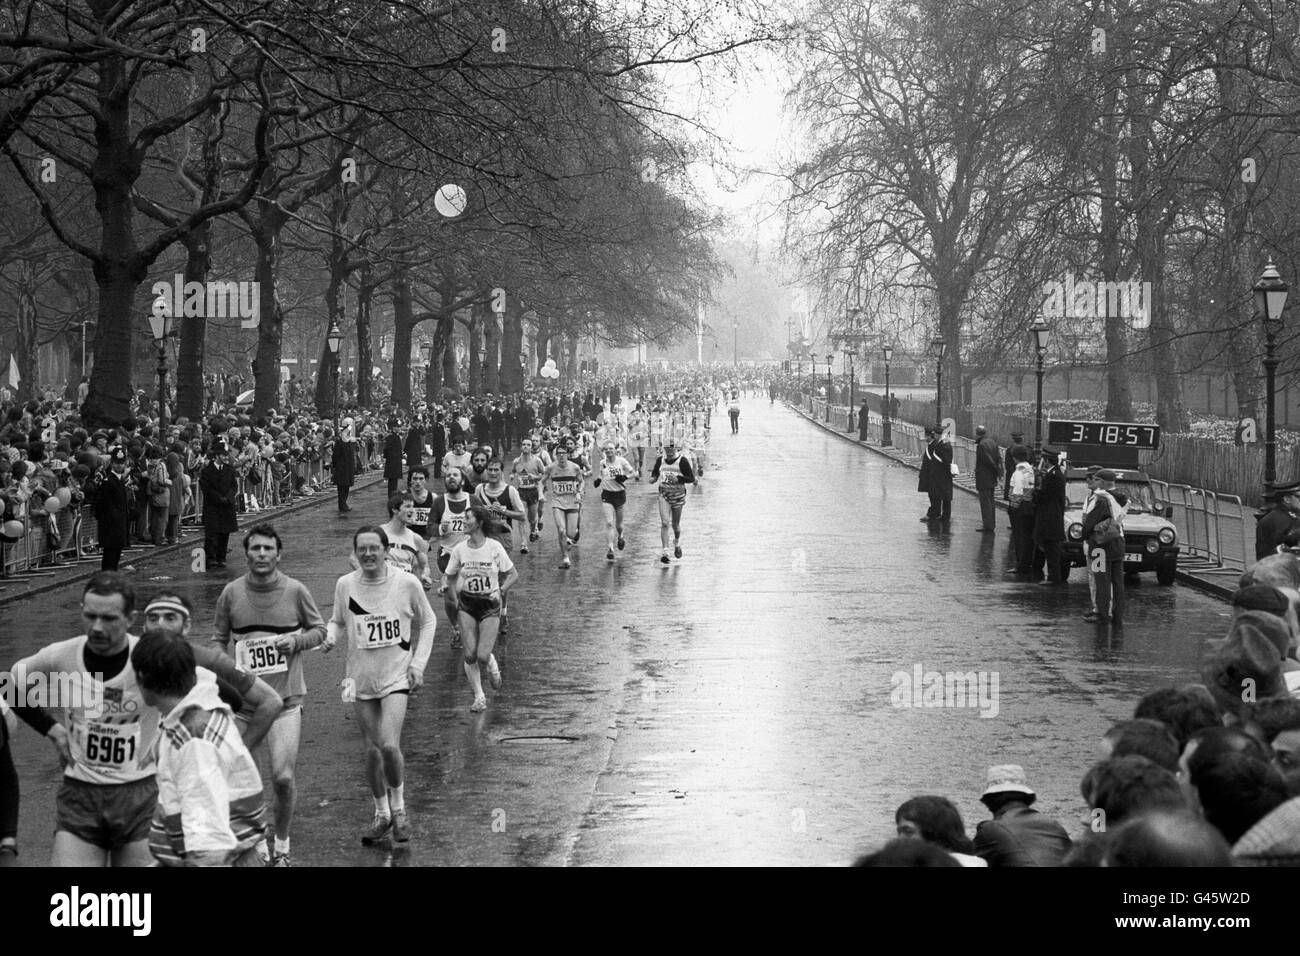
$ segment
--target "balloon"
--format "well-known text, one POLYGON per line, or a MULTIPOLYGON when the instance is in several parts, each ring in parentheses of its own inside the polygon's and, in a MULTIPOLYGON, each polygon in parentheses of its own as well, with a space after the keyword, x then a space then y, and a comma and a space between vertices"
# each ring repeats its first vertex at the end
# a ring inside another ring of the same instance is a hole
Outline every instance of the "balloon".
POLYGON ((59 500, 62 507, 66 507, 70 504, 72 495, 70 489, 62 487, 56 490, 55 495, 59 500))
POLYGON ((45 511, 52 514, 57 512, 62 507, 62 503, 58 497, 52 495, 46 499, 43 506, 45 511))
POLYGON ((23 533, 23 526, 22 522, 15 520, 5 521, 0 527, 0 531, 6 537, 17 539, 21 537, 23 533))
POLYGON ((444 184, 435 195, 435 208, 444 217, 453 218, 461 214, 466 207, 467 201, 466 193, 460 186, 453 184, 444 184))

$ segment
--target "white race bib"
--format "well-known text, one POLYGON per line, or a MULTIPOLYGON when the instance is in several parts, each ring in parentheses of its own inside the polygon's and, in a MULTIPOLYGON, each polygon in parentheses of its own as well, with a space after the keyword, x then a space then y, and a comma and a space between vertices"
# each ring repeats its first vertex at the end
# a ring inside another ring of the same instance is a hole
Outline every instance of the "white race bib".
POLYGON ((140 747, 141 725, 139 721, 117 724, 87 719, 84 731, 83 753, 86 763, 93 766, 118 770, 136 770, 140 747))
POLYGON ((378 614, 356 615, 353 620, 354 635, 357 647, 363 649, 373 649, 397 645, 402 639, 400 619, 378 614))
POLYGON ((237 665, 241 669, 258 676, 288 672, 288 657, 274 646, 279 636, 255 636, 237 640, 235 647, 235 658, 237 665))

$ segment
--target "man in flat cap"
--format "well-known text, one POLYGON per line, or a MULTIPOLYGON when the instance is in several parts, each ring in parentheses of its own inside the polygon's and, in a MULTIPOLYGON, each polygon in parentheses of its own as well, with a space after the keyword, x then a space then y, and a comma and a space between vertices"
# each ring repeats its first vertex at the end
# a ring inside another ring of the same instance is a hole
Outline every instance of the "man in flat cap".
POLYGON ((1276 553, 1278 546, 1284 543, 1289 533, 1293 531, 1300 531, 1300 481, 1291 484, 1275 485, 1270 499, 1263 510, 1257 512, 1256 545, 1256 561, 1269 555, 1276 553))
POLYGON ((1087 477, 1090 493, 1083 507, 1083 536, 1093 606, 1083 618, 1088 621, 1120 621, 1122 617, 1124 593, 1124 573, 1122 565, 1125 546, 1122 534, 1122 524, 1127 498, 1120 502, 1115 495, 1116 474, 1112 469, 1090 468, 1087 477), (1112 521, 1120 523, 1120 536, 1106 540, 1099 526, 1112 521))
POLYGON ((991 533, 995 531, 995 511, 994 498, 997 482, 1002 477, 1003 463, 996 443, 983 425, 976 427, 975 437, 977 441, 976 452, 975 479, 980 505, 982 521, 981 533, 991 533))

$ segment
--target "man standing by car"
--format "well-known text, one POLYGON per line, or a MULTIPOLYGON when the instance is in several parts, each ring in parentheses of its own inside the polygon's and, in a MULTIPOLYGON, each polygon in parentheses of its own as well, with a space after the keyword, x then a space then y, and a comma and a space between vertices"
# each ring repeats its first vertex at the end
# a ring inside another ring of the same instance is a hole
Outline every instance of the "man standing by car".
POLYGON ((977 426, 976 431, 976 458, 975 477, 982 518, 981 533, 995 533, 995 513, 994 497, 998 480, 1002 475, 1003 466, 997 445, 984 426, 977 426))
POLYGON ((1300 482, 1284 485, 1276 485, 1273 490, 1270 503, 1264 510, 1257 512, 1256 545, 1256 561, 1276 552, 1278 546, 1284 543, 1289 533, 1300 529, 1300 482))
POLYGON ((1060 466, 1058 449, 1044 445, 1040 462, 1039 488, 1035 503, 1033 540, 1046 565, 1046 580, 1040 583, 1051 585, 1064 583, 1062 575, 1063 542, 1065 538, 1064 519, 1067 502, 1065 478, 1060 466))
POLYGON ((1123 572, 1124 540, 1122 534, 1123 509, 1112 493, 1116 477, 1115 472, 1109 469, 1090 469, 1087 480, 1091 493, 1084 505, 1082 534, 1085 544, 1093 606, 1083 618, 1087 621, 1104 621, 1108 619, 1119 622, 1122 616, 1124 591, 1124 576, 1123 572))

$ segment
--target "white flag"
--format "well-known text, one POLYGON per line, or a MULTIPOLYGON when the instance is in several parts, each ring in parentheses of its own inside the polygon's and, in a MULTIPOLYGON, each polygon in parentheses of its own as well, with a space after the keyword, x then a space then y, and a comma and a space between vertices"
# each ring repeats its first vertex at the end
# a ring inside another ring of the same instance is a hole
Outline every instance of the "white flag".
POLYGON ((10 387, 17 388, 20 381, 20 377, 18 367, 14 356, 11 352, 8 374, 8 383, 10 387))

